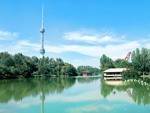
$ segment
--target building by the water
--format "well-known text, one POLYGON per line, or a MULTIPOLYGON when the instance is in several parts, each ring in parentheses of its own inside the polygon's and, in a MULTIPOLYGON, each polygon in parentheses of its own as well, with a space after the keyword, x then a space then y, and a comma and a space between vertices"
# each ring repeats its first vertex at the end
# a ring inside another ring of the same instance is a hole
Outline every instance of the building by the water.
POLYGON ((88 71, 83 71, 82 73, 82 77, 83 75, 84 77, 92 75, 93 74, 88 71))
POLYGON ((111 68, 104 71, 104 80, 111 81, 118 80, 122 80, 123 79, 122 75, 123 77, 122 73, 128 69, 125 68, 111 68))

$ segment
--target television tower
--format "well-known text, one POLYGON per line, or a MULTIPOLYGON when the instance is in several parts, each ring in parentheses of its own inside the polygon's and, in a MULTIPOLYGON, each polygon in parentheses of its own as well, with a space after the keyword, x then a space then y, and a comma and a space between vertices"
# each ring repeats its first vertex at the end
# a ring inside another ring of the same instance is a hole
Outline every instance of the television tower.
POLYGON ((45 52, 44 45, 44 35, 45 31, 44 24, 44 20, 43 7, 42 8, 42 16, 41 27, 40 31, 41 35, 41 47, 40 52, 43 57, 44 57, 45 52))

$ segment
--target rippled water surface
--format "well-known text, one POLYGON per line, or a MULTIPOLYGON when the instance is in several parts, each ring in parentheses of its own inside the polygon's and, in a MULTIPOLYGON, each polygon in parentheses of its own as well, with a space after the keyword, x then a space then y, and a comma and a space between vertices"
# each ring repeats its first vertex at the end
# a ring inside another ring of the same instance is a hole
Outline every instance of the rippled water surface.
POLYGON ((127 82, 123 85, 117 86, 107 84, 99 78, 94 77, 92 78, 48 78, 50 79, 44 78, 37 79, 15 80, 0 80, 0 113, 150 113, 150 84, 144 84, 141 82, 127 82))

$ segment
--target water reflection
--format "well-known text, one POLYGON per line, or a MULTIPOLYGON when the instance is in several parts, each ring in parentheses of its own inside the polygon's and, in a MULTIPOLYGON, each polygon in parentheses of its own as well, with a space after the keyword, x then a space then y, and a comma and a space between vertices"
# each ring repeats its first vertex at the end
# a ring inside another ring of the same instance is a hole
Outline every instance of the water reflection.
POLYGON ((105 98, 107 98, 109 95, 114 94, 121 92, 125 92, 127 93, 129 97, 131 97, 134 102, 138 104, 142 104, 147 105, 145 104, 150 104, 150 84, 147 83, 142 81, 123 81, 125 82, 121 81, 108 81, 110 82, 102 80, 101 81, 101 95, 105 98), (116 82, 116 84, 120 83, 119 85, 115 85, 116 82))
MULTIPOLYGON (((26 96, 29 101, 31 99, 28 97, 38 98, 38 100, 40 99, 40 103, 38 103, 40 106, 41 113, 42 113, 46 112, 46 108, 51 111, 52 109, 53 108, 43 107, 49 104, 49 106, 57 107, 59 103, 60 107, 64 107, 61 109, 68 109, 68 105, 74 108, 74 106, 79 107, 83 105, 87 106, 93 104, 95 108, 96 107, 100 106, 102 103, 107 106, 106 102, 109 100, 109 96, 113 94, 113 98, 118 94, 121 92, 125 93, 130 98, 137 104, 143 104, 145 105, 150 104, 150 85, 142 82, 136 81, 127 81, 125 82, 121 85, 107 84, 105 80, 104 82, 102 79, 95 77, 91 78, 85 77, 87 78, 83 78, 79 77, 81 78, 48 78, 50 79, 45 78, 16 80, 4 80, 0 81, 0 104, 4 103, 2 104, 7 107, 8 107, 8 103, 12 101, 13 100, 16 102, 20 102, 21 100, 25 100, 26 96), (70 100, 70 99, 77 100, 81 100, 79 101, 75 101, 74 100, 75 104, 71 101, 70 100), (63 99, 62 103, 59 99, 63 99), (68 99, 69 101, 65 100, 68 99), (67 107, 63 106, 66 105, 67 107), (52 98, 55 97, 55 99, 52 98), (96 86, 101 86, 99 87, 96 86), (40 98, 39 97, 40 94, 40 98)), ((32 107, 31 105, 29 109, 32 109, 33 105, 32 107)), ((0 110, 1 108, 3 106, 0 106, 0 110)), ((111 100, 109 101, 113 103, 111 100)), ((67 112, 61 111, 65 113, 67 112)))
POLYGON ((94 81, 95 80, 99 79, 99 77, 77 77, 76 79, 79 83, 83 84, 81 83, 89 83, 94 81))
POLYGON ((27 79, 5 80, 1 80, 0 83, 0 103, 5 103, 5 104, 12 100, 14 100, 16 102, 23 100, 26 97, 31 97, 29 96, 35 97, 39 95, 40 95, 41 107, 41 113, 44 113, 44 108, 45 98, 46 100, 45 96, 49 94, 61 94, 64 90, 69 88, 71 87, 77 82, 81 84, 82 83, 89 83, 93 81, 94 80, 99 79, 94 77, 95 78, 41 78, 31 79, 27 79))
POLYGON ((18 80, 4 80, 0 81, 0 102, 2 103, 6 103, 10 100, 20 101, 21 100, 25 97, 32 96, 36 96, 40 94, 44 94, 45 95, 51 93, 59 93, 63 92, 63 90, 68 88, 75 84, 75 78, 51 78, 47 79, 45 78, 41 78, 39 79, 34 79, 18 80))
POLYGON ((26 97, 31 96, 35 96, 40 95, 41 105, 41 113, 44 113, 44 107, 45 95, 51 93, 59 93, 63 92, 63 90, 68 88, 75 84, 75 78, 48 78, 50 79, 44 78, 39 78, 37 79, 16 80, 6 80, 0 81, 0 102, 2 103, 6 103, 10 101, 11 100, 19 101, 26 97))

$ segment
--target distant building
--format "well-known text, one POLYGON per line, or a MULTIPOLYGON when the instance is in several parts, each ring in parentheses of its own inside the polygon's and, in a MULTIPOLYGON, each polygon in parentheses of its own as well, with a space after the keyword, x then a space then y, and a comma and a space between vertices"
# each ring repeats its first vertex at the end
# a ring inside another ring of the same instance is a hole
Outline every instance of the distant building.
POLYGON ((123 78, 122 77, 122 73, 128 69, 125 68, 111 68, 104 71, 104 80, 112 81, 111 80, 113 81, 114 80, 122 80, 123 78))
POLYGON ((88 71, 83 71, 82 74, 82 76, 90 76, 92 74, 88 71))

